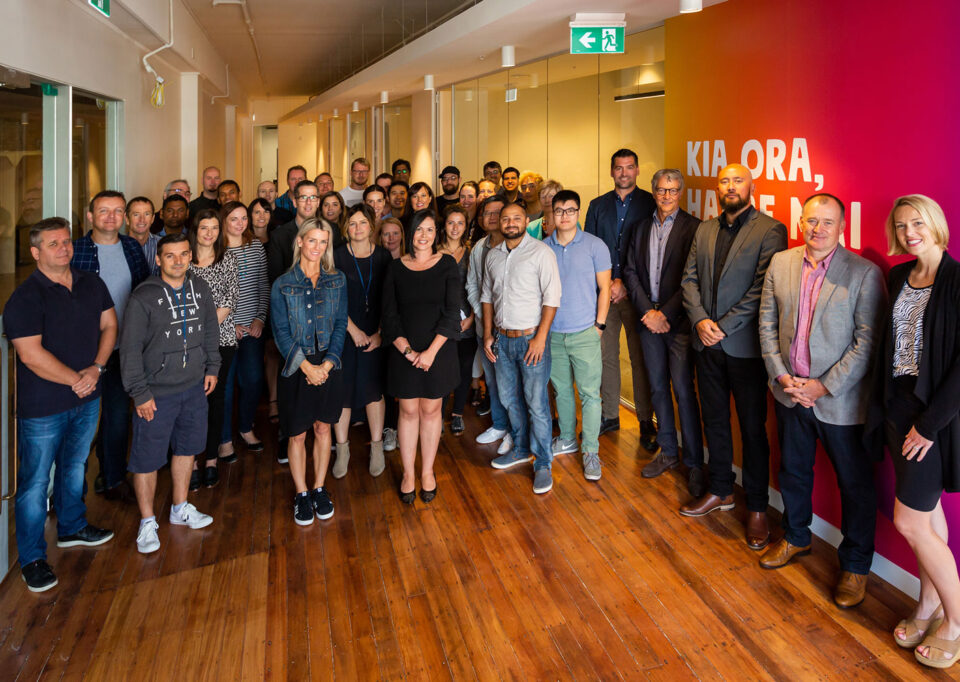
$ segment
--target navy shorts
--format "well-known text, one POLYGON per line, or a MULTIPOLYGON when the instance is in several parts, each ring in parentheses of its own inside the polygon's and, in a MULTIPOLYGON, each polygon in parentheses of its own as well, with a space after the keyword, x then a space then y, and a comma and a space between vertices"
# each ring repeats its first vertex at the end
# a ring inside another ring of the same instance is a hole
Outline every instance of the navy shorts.
POLYGON ((153 419, 148 422, 134 413, 132 444, 128 467, 131 473, 152 473, 163 467, 168 461, 168 449, 178 456, 192 456, 202 453, 206 446, 208 404, 202 383, 200 383, 182 392, 153 398, 157 408, 153 419))

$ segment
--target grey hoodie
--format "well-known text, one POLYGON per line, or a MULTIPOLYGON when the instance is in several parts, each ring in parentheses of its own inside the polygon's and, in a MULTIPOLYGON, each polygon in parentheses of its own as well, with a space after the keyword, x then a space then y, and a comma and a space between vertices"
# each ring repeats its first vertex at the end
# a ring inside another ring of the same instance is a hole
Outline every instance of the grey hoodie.
POLYGON ((215 303, 209 287, 203 279, 188 271, 181 291, 176 290, 157 276, 149 277, 133 291, 127 304, 120 339, 120 360, 123 385, 137 406, 155 397, 179 393, 203 381, 205 376, 217 376, 221 362, 218 347, 218 323, 215 303))

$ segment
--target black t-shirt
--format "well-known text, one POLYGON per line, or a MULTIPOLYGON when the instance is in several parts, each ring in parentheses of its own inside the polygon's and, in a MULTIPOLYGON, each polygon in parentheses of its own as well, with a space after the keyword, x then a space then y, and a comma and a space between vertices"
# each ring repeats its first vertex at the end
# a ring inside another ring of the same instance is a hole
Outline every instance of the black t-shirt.
POLYGON ((189 211, 189 215, 191 218, 196 215, 199 211, 208 208, 219 212, 220 204, 216 199, 209 199, 202 195, 192 200, 188 205, 189 211))
POLYGON ((393 260, 388 251, 377 245, 371 255, 365 258, 355 258, 344 244, 334 250, 334 262, 337 269, 343 272, 347 279, 348 313, 350 320, 366 334, 371 335, 380 329, 382 295, 385 276, 388 265, 393 260))
POLYGON ((449 206, 457 204, 459 201, 459 195, 453 199, 447 199, 442 195, 438 195, 436 199, 438 211, 438 217, 442 220, 444 217, 444 210, 449 206))
MULTIPOLYGON (((71 269, 73 279, 72 290, 54 282, 37 269, 14 291, 3 310, 3 325, 5 333, 10 340, 40 335, 42 346, 61 362, 77 372, 94 364, 99 343, 101 313, 115 306, 106 286, 97 274, 71 269)), ((17 374, 17 412, 19 417, 28 418, 46 417, 72 409, 100 396, 100 383, 95 391, 83 399, 79 398, 69 386, 42 379, 24 365, 18 356, 16 368, 17 374)))

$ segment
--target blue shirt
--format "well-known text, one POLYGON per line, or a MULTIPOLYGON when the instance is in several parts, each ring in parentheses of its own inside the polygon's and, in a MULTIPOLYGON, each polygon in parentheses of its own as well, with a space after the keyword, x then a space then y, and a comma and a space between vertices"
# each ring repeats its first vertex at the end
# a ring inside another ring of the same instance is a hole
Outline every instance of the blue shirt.
MULTIPOLYGON (((149 271, 142 247, 134 238, 121 234, 119 238, 125 260, 131 274, 131 288, 135 288, 149 276, 149 271)), ((92 229, 84 236, 74 241, 74 254, 70 264, 72 268, 100 275, 100 264, 96 245, 92 238, 92 229)))
POLYGON ((561 302, 555 316, 551 331, 561 333, 571 333, 580 332, 594 325, 596 318, 598 291, 596 277, 596 273, 611 270, 611 260, 608 247, 601 239, 578 229, 572 241, 563 247, 557 240, 558 230, 554 232, 542 242, 550 247, 556 257, 561 279, 561 302))
POLYGON ((294 201, 289 196, 287 192, 283 193, 277 197, 274 203, 276 208, 284 209, 296 215, 296 207, 294 201))
POLYGON ((675 219, 679 211, 678 207, 660 223, 658 212, 654 212, 649 241, 648 265, 651 299, 652 303, 659 303, 659 289, 661 278, 661 273, 665 250, 675 219))

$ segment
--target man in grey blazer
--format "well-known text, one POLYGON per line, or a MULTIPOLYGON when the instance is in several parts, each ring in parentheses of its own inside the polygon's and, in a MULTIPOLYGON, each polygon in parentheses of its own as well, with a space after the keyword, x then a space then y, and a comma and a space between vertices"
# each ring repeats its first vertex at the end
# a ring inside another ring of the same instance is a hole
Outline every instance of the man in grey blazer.
POLYGON ((788 246, 785 225, 754 209, 750 203, 753 187, 751 171, 738 163, 723 168, 718 177, 718 196, 722 214, 701 224, 691 247, 682 283, 684 307, 696 333, 693 338, 705 436, 709 454, 709 484, 707 494, 682 506, 679 513, 695 517, 734 507, 733 489, 734 481, 730 394, 735 402, 742 440, 742 478, 747 507, 746 542, 751 549, 760 550, 770 542, 767 515, 769 475, 769 448, 766 432, 767 390, 757 331, 757 318, 764 275, 773 255, 788 246))
POLYGON ((759 317, 759 339, 771 388, 775 397, 781 455, 779 483, 784 505, 784 538, 768 549, 759 560, 764 568, 780 568, 795 556, 809 552, 816 443, 819 439, 835 469, 841 494, 843 540, 838 552, 842 573, 834 595, 835 603, 846 608, 862 602, 874 549, 876 502, 872 460, 860 443, 869 399, 868 372, 885 308, 884 284, 879 267, 838 244, 845 226, 843 203, 833 195, 818 192, 805 201, 799 225, 805 244, 774 255, 764 280, 759 317))

